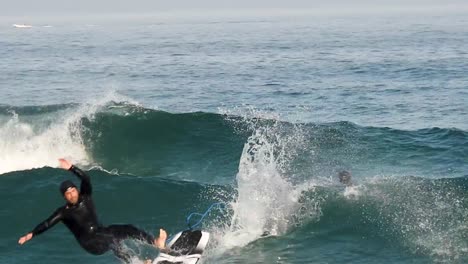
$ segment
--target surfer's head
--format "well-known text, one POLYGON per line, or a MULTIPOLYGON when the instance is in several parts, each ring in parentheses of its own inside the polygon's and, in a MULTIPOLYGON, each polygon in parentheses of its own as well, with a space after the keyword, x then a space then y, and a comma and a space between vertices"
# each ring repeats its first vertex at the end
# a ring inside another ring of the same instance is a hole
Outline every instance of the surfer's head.
POLYGON ((351 173, 349 171, 343 170, 338 173, 338 177, 341 184, 342 183, 348 185, 352 184, 351 183, 351 173))
POLYGON ((78 189, 77 189, 75 184, 69 180, 65 180, 67 181, 62 182, 60 186, 60 190, 61 194, 62 194, 67 202, 71 204, 75 204, 78 202, 79 194, 78 189))

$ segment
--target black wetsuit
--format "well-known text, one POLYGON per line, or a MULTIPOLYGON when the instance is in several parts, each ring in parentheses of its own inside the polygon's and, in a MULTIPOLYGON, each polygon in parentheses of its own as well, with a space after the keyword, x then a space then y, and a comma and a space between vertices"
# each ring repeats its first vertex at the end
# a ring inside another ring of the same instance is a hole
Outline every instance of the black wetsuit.
POLYGON ((79 199, 75 205, 67 204, 59 208, 47 219, 34 228, 32 232, 34 236, 42 233, 61 221, 63 222, 74 235, 78 242, 87 252, 97 255, 103 254, 109 250, 113 250, 114 254, 118 257, 128 262, 131 257, 120 250, 120 244, 123 239, 135 239, 144 241, 152 245, 154 240, 153 236, 131 225, 111 225, 106 227, 100 224, 97 217, 94 204, 92 198, 92 188, 89 176, 77 167, 73 166, 69 170, 81 179, 79 199))

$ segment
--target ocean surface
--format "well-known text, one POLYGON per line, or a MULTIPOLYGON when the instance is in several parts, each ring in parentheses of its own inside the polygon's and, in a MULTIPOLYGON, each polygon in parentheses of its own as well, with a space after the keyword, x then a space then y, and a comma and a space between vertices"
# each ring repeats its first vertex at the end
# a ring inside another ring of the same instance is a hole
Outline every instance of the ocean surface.
MULTIPOLYGON (((120 263, 111 253, 95 257, 83 251, 62 223, 20 247, 17 239, 31 230, 64 202, 58 190, 59 182, 75 177, 58 167, 58 158, 65 157, 91 175, 98 214, 103 224, 130 223, 157 235, 160 226, 172 234, 186 228, 185 217, 192 212, 203 213, 212 203, 223 202, 227 206, 212 211, 202 222, 202 228, 213 234, 202 263, 468 263, 468 14, 405 14, 396 15, 351 15, 319 16, 307 15, 203 17, 153 17, 91 21, 84 19, 66 22, 12 21, 1 20, 0 41, 0 263, 97 263, 120 263), (337 175, 342 169, 351 172, 353 185, 346 187, 339 183, 337 175), (14 28, 11 23, 31 23, 31 28, 14 28)), ((139 244, 129 244, 127 249, 140 258, 154 257, 158 252, 139 244)))

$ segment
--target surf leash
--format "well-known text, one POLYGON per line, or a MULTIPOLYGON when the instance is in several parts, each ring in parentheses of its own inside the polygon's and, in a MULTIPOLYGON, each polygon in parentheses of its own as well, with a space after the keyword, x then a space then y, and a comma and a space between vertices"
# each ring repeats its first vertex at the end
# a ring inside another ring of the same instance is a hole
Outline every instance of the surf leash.
MULTIPOLYGON (((202 214, 194 212, 189 214, 187 218, 186 217, 186 221, 188 228, 187 230, 191 231, 194 228, 200 225, 204 219, 214 208, 219 208, 217 209, 223 210, 226 205, 226 204, 222 202, 217 202, 219 203, 214 203, 202 214), (190 224, 191 220, 191 218, 194 216, 199 216, 200 218, 197 223, 196 223, 193 225, 190 224)), ((170 236, 165 240, 167 241, 171 241, 173 237, 174 236, 170 236)))
POLYGON ((189 229, 187 230, 192 230, 201 224, 204 219, 212 210, 216 208, 220 210, 223 210, 225 207, 225 203, 221 202, 217 202, 219 203, 213 203, 203 214, 194 212, 188 215, 186 222, 189 229), (197 216, 201 218, 195 224, 191 225, 191 219, 193 216, 197 216))

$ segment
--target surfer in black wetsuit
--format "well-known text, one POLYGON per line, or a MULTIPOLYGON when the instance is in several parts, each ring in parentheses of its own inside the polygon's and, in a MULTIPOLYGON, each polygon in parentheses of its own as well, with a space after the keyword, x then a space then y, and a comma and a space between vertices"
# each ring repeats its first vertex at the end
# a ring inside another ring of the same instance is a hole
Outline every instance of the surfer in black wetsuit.
POLYGON ((74 173, 81 181, 80 192, 77 188, 70 180, 62 182, 60 186, 60 191, 67 202, 64 206, 60 207, 47 219, 38 225, 30 232, 19 239, 18 243, 22 245, 33 237, 42 233, 61 221, 64 223, 73 234, 81 246, 88 252, 95 255, 100 255, 110 250, 118 257, 126 262, 130 262, 130 256, 120 249, 120 243, 126 239, 133 239, 143 241, 160 249, 164 249, 167 236, 166 232, 161 228, 159 238, 156 239, 151 235, 131 225, 116 225, 104 226, 99 223, 92 197, 92 186, 90 181, 90 177, 81 170, 64 159, 60 159, 60 166, 64 169, 68 170, 74 173))

